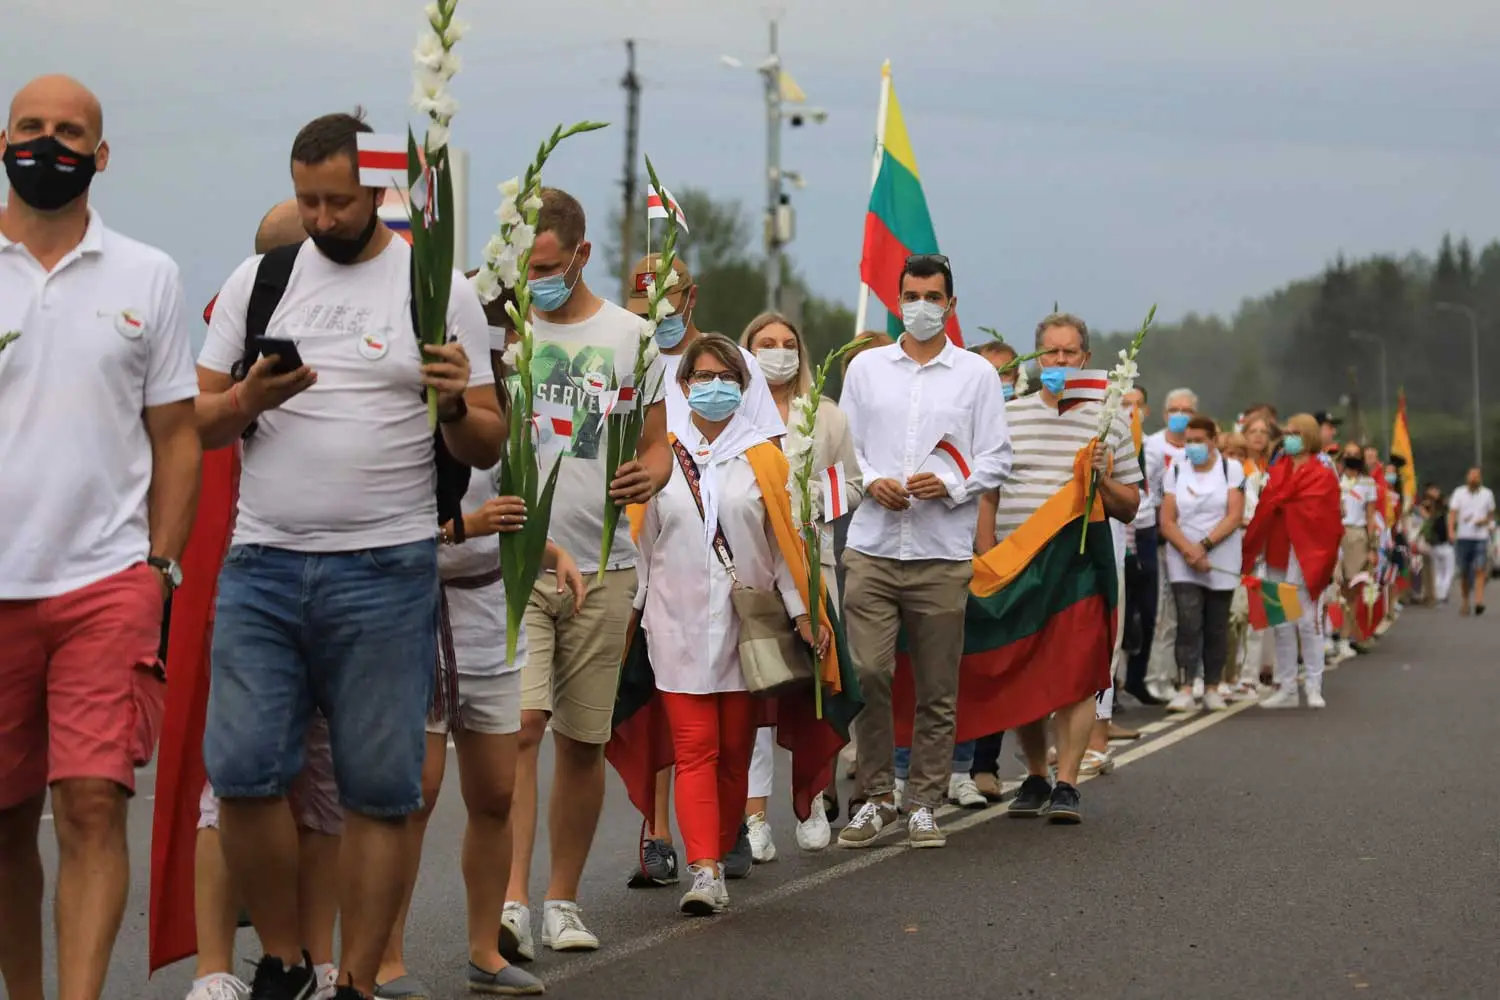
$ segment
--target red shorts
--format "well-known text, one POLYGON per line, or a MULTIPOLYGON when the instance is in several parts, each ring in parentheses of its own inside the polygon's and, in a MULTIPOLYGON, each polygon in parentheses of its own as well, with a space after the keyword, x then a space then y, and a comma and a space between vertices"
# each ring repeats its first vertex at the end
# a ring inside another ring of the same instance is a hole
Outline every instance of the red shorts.
POLYGON ((96 778, 111 780, 133 794, 135 769, 148 763, 153 755, 164 703, 165 679, 159 657, 163 608, 161 585, 155 572, 143 563, 68 594, 36 600, 0 601, 0 809, 9 808, 43 793, 49 784, 69 779, 96 778))

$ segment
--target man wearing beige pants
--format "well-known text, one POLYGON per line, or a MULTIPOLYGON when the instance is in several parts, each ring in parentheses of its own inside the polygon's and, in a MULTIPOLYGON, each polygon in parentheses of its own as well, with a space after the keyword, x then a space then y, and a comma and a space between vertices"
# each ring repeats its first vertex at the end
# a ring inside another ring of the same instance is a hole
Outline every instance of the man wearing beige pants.
POLYGON ((946 797, 951 769, 964 620, 977 522, 977 497, 1001 484, 1010 468, 1010 449, 1000 379, 985 358, 957 347, 943 332, 955 304, 952 275, 946 256, 918 255, 908 258, 898 281, 905 332, 895 344, 864 351, 848 368, 841 403, 855 441, 856 456, 872 502, 863 504, 854 513, 846 543, 844 619, 866 706, 853 723, 858 746, 857 797, 866 800, 839 835, 840 847, 866 847, 897 818, 894 796, 892 689, 898 631, 904 626, 911 660, 916 702, 909 786, 909 841, 912 847, 943 847, 946 841, 933 816, 946 797))

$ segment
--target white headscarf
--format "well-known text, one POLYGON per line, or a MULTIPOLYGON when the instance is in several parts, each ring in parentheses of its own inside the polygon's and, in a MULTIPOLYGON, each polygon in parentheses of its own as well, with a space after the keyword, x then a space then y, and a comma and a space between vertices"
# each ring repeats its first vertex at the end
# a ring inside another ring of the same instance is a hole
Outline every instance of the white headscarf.
POLYGON ((713 541, 718 525, 719 487, 720 469, 755 446, 768 440, 763 430, 745 416, 741 407, 735 413, 714 442, 708 443, 695 423, 691 427, 693 436, 682 442, 698 465, 700 474, 700 494, 703 506, 705 547, 708 559, 716 558, 713 552, 713 541), (706 456, 699 454, 705 447, 709 450, 706 456))

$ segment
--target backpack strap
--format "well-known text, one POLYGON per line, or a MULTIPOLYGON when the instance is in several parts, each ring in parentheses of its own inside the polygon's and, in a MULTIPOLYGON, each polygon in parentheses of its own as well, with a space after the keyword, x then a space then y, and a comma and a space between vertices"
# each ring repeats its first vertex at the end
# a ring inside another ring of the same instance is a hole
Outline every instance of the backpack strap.
MULTIPOLYGON (((296 243, 273 248, 261 257, 246 310, 245 333, 242 357, 231 369, 231 376, 236 382, 243 381, 259 356, 254 341, 266 334, 270 321, 286 290, 297 259, 304 244, 296 243)), ((253 421, 242 432, 241 439, 248 441, 257 429, 257 422, 253 421)))

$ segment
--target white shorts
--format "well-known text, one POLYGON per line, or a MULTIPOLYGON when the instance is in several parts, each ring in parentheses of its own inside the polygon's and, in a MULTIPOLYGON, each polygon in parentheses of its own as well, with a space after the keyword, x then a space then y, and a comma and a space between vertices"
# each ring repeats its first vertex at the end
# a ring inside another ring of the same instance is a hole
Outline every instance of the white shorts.
MULTIPOLYGON (((307 734, 304 768, 291 785, 288 797, 296 814, 299 827, 314 832, 331 836, 341 836, 343 829, 343 812, 338 800, 327 720, 321 714, 314 712, 307 734)), ((200 813, 198 829, 217 829, 219 825, 219 800, 206 782, 200 797, 200 813)))
MULTIPOLYGON (((518 669, 495 675, 458 675, 459 712, 461 725, 466 730, 487 735, 505 735, 519 732, 521 709, 521 673, 518 669)), ((429 719, 427 725, 428 734, 445 734, 449 731, 446 722, 433 722, 429 719)))

